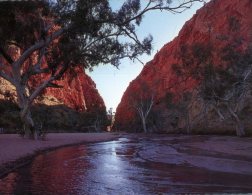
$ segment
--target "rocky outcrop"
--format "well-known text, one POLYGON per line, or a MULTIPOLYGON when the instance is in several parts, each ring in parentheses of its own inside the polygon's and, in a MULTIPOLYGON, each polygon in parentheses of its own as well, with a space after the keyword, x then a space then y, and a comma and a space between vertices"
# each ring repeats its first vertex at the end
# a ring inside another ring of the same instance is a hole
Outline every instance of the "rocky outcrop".
MULTIPOLYGON (((57 81, 57 84, 63 88, 47 88, 39 98, 34 102, 41 103, 47 105, 64 105, 77 111, 83 112, 88 111, 94 111, 97 109, 105 109, 105 105, 103 100, 98 91, 94 82, 85 72, 82 67, 76 67, 70 71, 66 72, 60 81, 57 81)), ((12 98, 12 99, 16 100, 15 88, 9 83, 1 78, 0 79, 1 84, 0 89, 0 99, 8 99, 12 98)), ((32 79, 32 86, 38 85, 38 84, 43 81, 43 75, 32 79)))
MULTIPOLYGON (((57 81, 57 84, 63 88, 48 88, 44 91, 42 95, 37 98, 34 103, 40 106, 35 106, 34 115, 39 114, 38 118, 47 115, 44 120, 49 121, 50 128, 62 128, 84 126, 90 125, 96 116, 92 116, 87 119, 84 115, 99 115, 106 116, 106 108, 103 100, 99 93, 93 80, 87 75, 82 67, 77 66, 72 69, 67 71, 60 81, 57 81), (47 117, 50 115, 52 117, 47 117)), ((8 82, 0 78, 0 98, 1 116, 0 125, 8 127, 12 125, 13 120, 19 121, 19 115, 17 109, 14 105, 6 103, 6 101, 15 103, 17 99, 14 86, 13 86, 8 82), (4 105, 8 105, 6 109, 4 105)), ((32 86, 38 85, 43 79, 43 75, 39 75, 30 81, 32 86)))
MULTIPOLYGON (((26 90, 22 87, 19 93, 28 95, 30 94, 53 74, 55 70, 52 66, 50 61, 56 62, 59 58, 59 51, 61 47, 57 47, 62 36, 46 46, 41 61, 39 59, 39 55, 40 51, 34 51, 25 62, 23 62, 21 70, 13 70, 12 65, 12 61, 16 62, 24 51, 38 41, 48 35, 59 30, 60 26, 57 25, 51 26, 54 19, 52 15, 47 13, 47 6, 42 2, 35 2, 20 6, 17 4, 7 3, 3 5, 2 13, 7 16, 1 21, 0 31, 1 35, 0 70, 10 76, 21 74, 22 75, 19 82, 25 83, 26 90), (31 74, 31 66, 32 64, 34 69, 38 70, 35 64, 40 64, 40 61, 43 70, 50 68, 50 73, 36 74, 38 75, 31 74), (56 56, 49 54, 55 47, 58 52, 56 56), (46 32, 47 26, 50 32, 46 32), (9 10, 5 14, 4 10, 9 10), (42 23, 44 28, 42 31, 42 23), (16 31, 17 27, 19 31, 16 31)), ((106 117, 106 110, 104 102, 96 88, 95 84, 89 76, 85 72, 83 66, 73 65, 74 64, 80 64, 73 60, 79 57, 73 57, 71 64, 71 68, 65 73, 61 79, 49 84, 52 86, 56 84, 63 87, 61 88, 46 88, 41 95, 34 100, 34 105, 41 105, 41 107, 54 108, 64 107, 65 110, 76 112, 83 114, 93 113, 93 115, 97 115, 101 114, 106 117)), ((5 125, 1 122, 5 115, 7 120, 13 110, 8 108, 7 104, 3 103, 7 101, 10 103, 17 104, 17 97, 14 86, 9 83, 0 77, 0 102, 2 110, 0 108, 0 127, 5 125), (6 107, 6 111, 4 114, 3 111, 6 107)), ((85 117, 82 117, 81 121, 85 121, 85 117)), ((45 113, 46 116, 51 113, 45 113)), ((59 118, 65 118, 59 115, 59 118)))
MULTIPOLYGON (((80 66, 74 66, 69 69, 63 76, 60 80, 55 82, 58 85, 63 88, 48 88, 44 90, 40 97, 36 99, 35 103, 41 103, 47 105, 59 105, 61 104, 80 112, 100 110, 105 109, 105 105, 103 100, 98 91, 95 84, 90 77, 86 74, 84 69, 80 66)), ((16 101, 16 95, 14 87, 6 81, 0 77, 0 100, 7 99, 9 95, 16 101)), ((42 83, 48 76, 47 74, 41 74, 34 76, 29 79, 29 87, 34 89, 42 83)), ((11 55, 12 59, 17 60, 20 56, 20 49, 14 45, 10 45, 7 53, 11 55)), ((31 57, 35 64, 37 55, 35 54, 31 57)), ((9 69, 8 71, 9 65, 4 66, 6 72, 12 72, 9 69)), ((0 57, 1 63, 6 63, 3 58, 0 57)), ((42 66, 47 66, 45 60, 42 66)), ((25 64, 24 67, 25 68, 28 64, 25 64)))
MULTIPOLYGON (((160 125, 161 121, 166 121, 160 126, 156 130, 172 131, 174 123, 170 122, 171 116, 164 100, 171 91, 174 95, 179 94, 183 91, 191 91, 198 82, 191 80, 181 81, 172 69, 172 65, 181 62, 177 55, 182 45, 191 45, 198 42, 205 43, 211 41, 213 44, 216 51, 224 45, 222 39, 225 36, 229 36, 229 40, 235 37, 242 37, 243 40, 242 49, 246 49, 252 40, 252 0, 246 0, 240 1, 238 0, 212 0, 201 8, 190 20, 186 22, 179 34, 174 40, 164 46, 155 56, 153 60, 147 63, 138 77, 132 81, 125 92, 117 109, 115 119, 115 129, 126 130, 131 131, 140 128, 138 118, 135 110, 132 105, 132 94, 144 94, 147 87, 155 97, 153 109, 153 116, 149 117, 160 118, 153 122, 156 126, 160 125), (230 28, 235 28, 240 29, 231 35, 230 34, 230 28)), ((197 115, 197 108, 194 108, 193 115, 197 115)), ((217 65, 218 63, 218 56, 214 59, 217 65)), ((178 120, 177 123, 182 123, 177 117, 173 120, 178 120)), ((223 129, 220 125, 218 128, 223 129)), ((215 123, 212 119, 211 123, 215 123)))
POLYGON ((77 111, 83 112, 88 111, 102 110, 105 109, 105 105, 103 100, 99 93, 93 80, 87 75, 83 69, 83 68, 77 66, 75 68, 68 70, 68 72, 64 75, 60 81, 56 81, 58 85, 64 87, 62 88, 47 88, 45 91, 43 96, 48 97, 53 97, 63 104, 77 111))

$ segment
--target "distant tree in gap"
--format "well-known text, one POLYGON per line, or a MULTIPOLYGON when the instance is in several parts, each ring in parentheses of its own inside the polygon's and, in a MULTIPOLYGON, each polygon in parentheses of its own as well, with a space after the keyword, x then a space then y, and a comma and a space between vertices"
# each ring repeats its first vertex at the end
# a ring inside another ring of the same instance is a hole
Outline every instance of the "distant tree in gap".
POLYGON ((115 112, 113 112, 113 108, 112 107, 108 110, 107 114, 108 122, 107 131, 111 131, 113 126, 114 120, 114 118, 115 112))

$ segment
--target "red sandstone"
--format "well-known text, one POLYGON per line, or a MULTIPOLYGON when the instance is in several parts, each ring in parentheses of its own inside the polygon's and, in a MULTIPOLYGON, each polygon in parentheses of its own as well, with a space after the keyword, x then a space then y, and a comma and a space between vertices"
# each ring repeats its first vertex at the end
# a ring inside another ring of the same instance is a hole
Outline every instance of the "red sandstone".
POLYGON ((143 89, 140 83, 145 83, 151 89, 154 91, 156 96, 154 109, 160 110, 164 107, 156 105, 165 95, 168 90, 175 93, 178 93, 185 88, 191 89, 194 84, 191 80, 181 85, 175 84, 178 80, 178 78, 172 70, 172 65, 180 62, 174 57, 178 51, 182 44, 186 44, 190 45, 197 42, 204 42, 209 41, 209 29, 211 30, 210 37, 216 49, 220 48, 224 45, 220 40, 216 39, 218 36, 225 35, 229 35, 229 22, 230 18, 234 17, 238 19, 240 23, 240 28, 236 35, 243 37, 244 41, 243 44, 243 48, 246 48, 252 40, 252 0, 212 0, 198 11, 184 26, 177 37, 172 41, 164 46, 155 56, 153 60, 147 63, 138 77, 131 82, 124 94, 116 112, 115 122, 115 126, 120 129, 126 129, 130 127, 129 121, 134 120, 134 110, 131 109, 130 94, 135 92, 140 93, 143 89))

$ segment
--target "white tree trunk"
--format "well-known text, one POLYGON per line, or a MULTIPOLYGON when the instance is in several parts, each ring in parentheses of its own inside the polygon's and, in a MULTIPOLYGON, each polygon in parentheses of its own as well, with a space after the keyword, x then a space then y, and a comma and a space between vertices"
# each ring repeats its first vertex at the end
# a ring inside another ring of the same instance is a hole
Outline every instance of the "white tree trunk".
POLYGON ((144 133, 147 133, 148 132, 147 128, 146 121, 143 117, 142 119, 142 122, 144 133))
POLYGON ((236 132, 237 136, 241 137, 245 136, 244 124, 243 123, 235 112, 228 106, 228 109, 230 113, 233 117, 235 119, 236 125, 236 132))
POLYGON ((35 126, 30 109, 30 105, 29 104, 25 104, 27 105, 22 106, 20 113, 20 117, 23 124, 23 128, 25 135, 26 138, 38 139, 38 134, 35 128, 35 126))
POLYGON ((147 123, 147 119, 152 108, 154 101, 154 95, 152 95, 150 100, 143 100, 141 96, 141 100, 140 102, 136 102, 134 106, 140 117, 142 122, 142 126, 145 134, 146 133, 148 132, 146 121, 147 123), (147 104, 147 106, 143 106, 146 104, 147 104), (147 102, 144 102, 145 101, 147 102))
POLYGON ((31 105, 27 96, 28 96, 26 93, 25 88, 24 86, 16 85, 17 96, 18 98, 18 103, 20 110, 20 116, 23 127, 24 134, 26 138, 38 139, 38 134, 35 128, 35 126, 34 122, 32 118, 31 110, 31 105))

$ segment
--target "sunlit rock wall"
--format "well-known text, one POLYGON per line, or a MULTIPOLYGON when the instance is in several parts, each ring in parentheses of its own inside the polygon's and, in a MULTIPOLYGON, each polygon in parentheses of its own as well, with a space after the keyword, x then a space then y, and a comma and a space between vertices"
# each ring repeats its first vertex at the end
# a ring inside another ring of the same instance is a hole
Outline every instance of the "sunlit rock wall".
MULTIPOLYGON (((135 110, 132 105, 132 94, 142 94, 146 87, 143 88, 143 83, 150 89, 155 96, 155 100, 153 109, 154 117, 159 118, 159 120, 154 121, 157 131, 173 131, 173 125, 170 119, 169 111, 166 107, 164 99, 165 99, 167 92, 173 92, 175 95, 187 90, 190 91, 198 84, 194 81, 188 80, 182 83, 172 69, 172 64, 179 63, 179 59, 176 56, 181 46, 185 44, 191 45, 197 42, 203 43, 206 42, 211 41, 216 49, 218 49, 222 47, 224 43, 220 39, 221 35, 230 35, 230 23, 233 17, 239 21, 239 29, 234 36, 243 38, 243 42, 242 49, 246 49, 252 40, 252 0, 212 0, 197 11, 195 15, 190 20, 186 22, 176 38, 172 41, 163 46, 161 50, 155 55, 154 59, 147 63, 137 78, 131 82, 124 94, 118 107, 116 112, 114 129, 132 131, 140 130, 139 120, 135 110)), ((192 111, 191 116, 196 115, 198 109, 196 105, 192 111)), ((226 127, 220 125, 215 127, 216 130, 226 128, 226 127)), ((180 128, 184 128, 183 121, 178 121, 180 128)), ((215 62, 217 63, 219 59, 216 57, 215 62)), ((212 120, 211 123, 215 123, 217 121, 212 120)))

